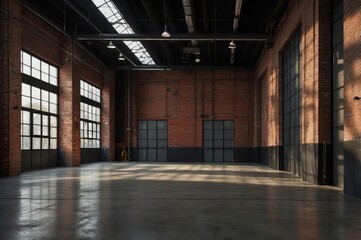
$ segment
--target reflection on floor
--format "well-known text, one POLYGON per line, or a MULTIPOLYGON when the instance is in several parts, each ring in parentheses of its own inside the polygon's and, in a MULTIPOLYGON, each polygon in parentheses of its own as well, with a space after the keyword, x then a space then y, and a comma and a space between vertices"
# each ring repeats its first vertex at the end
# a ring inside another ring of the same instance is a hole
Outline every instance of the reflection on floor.
POLYGON ((121 163, 97 163, 82 166, 81 168, 62 168, 25 173, 18 177, 0 179, 0 239, 151 239, 218 239, 361 239, 361 201, 344 197, 340 188, 317 186, 305 183, 287 173, 275 171, 260 165, 171 164, 121 163))

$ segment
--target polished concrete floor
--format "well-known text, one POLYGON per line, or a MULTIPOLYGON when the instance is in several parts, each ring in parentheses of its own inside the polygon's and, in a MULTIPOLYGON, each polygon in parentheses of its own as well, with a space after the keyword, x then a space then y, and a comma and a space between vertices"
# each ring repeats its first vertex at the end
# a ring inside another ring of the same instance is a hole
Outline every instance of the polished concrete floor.
POLYGON ((361 201, 345 197, 339 188, 317 186, 305 183, 287 173, 275 171, 260 165, 169 164, 121 163, 97 163, 82 166, 81 168, 62 168, 25 173, 18 177, 0 179, 0 239, 123 239, 127 240, 180 239, 188 240, 205 239, 293 239, 361 239, 361 201))

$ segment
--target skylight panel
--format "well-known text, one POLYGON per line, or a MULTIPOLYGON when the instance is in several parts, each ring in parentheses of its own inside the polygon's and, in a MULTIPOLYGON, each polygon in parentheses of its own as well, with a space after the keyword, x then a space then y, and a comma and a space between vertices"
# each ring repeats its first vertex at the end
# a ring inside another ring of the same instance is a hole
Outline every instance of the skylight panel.
MULTIPOLYGON (((91 0, 99 10, 113 27, 119 34, 134 34, 134 32, 123 16, 115 5, 111 0, 91 0)), ((150 55, 146 49, 140 41, 123 41, 125 45, 129 48, 142 64, 150 65, 154 65, 155 63, 150 55)))

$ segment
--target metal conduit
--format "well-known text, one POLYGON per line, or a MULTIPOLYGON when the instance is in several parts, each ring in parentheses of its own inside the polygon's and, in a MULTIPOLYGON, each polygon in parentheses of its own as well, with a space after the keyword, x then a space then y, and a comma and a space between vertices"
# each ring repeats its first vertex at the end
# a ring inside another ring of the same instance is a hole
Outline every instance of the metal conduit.
MULTIPOLYGON (((240 13, 241 11, 243 0, 237 0, 236 3, 235 10, 235 14, 233 24, 233 32, 236 33, 238 29, 240 13)), ((233 48, 231 49, 231 53, 230 64, 232 64, 233 66, 235 59, 235 48, 233 48)))
MULTIPOLYGON (((194 16, 193 13, 191 0, 182 0, 185 15, 185 19, 188 30, 189 33, 193 33, 195 32, 194 19, 193 20, 194 16)), ((196 40, 191 40, 193 46, 195 46, 197 44, 196 40)))

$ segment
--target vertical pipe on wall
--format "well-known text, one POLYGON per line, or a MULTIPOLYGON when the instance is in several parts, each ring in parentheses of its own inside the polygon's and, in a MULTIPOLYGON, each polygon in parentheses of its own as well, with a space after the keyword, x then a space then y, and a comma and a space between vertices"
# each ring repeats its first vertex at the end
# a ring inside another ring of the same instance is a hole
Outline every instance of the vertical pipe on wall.
POLYGON ((213 104, 214 106, 213 102, 214 104, 213 97, 214 99, 213 82, 214 77, 214 73, 212 70, 212 75, 211 90, 212 92, 211 93, 212 97, 211 106, 212 107, 211 110, 212 111, 211 118, 213 118, 214 110, 213 112, 214 109, 213 104))
POLYGON ((198 147, 197 146, 197 88, 196 90, 197 83, 196 76, 197 78, 197 73, 195 73, 194 80, 194 148, 198 147))
POLYGON ((127 104, 128 102, 127 111, 127 139, 128 155, 128 159, 126 160, 130 161, 131 159, 131 132, 132 134, 131 127, 131 73, 129 69, 128 72, 127 77, 128 75, 127 84, 127 104))

